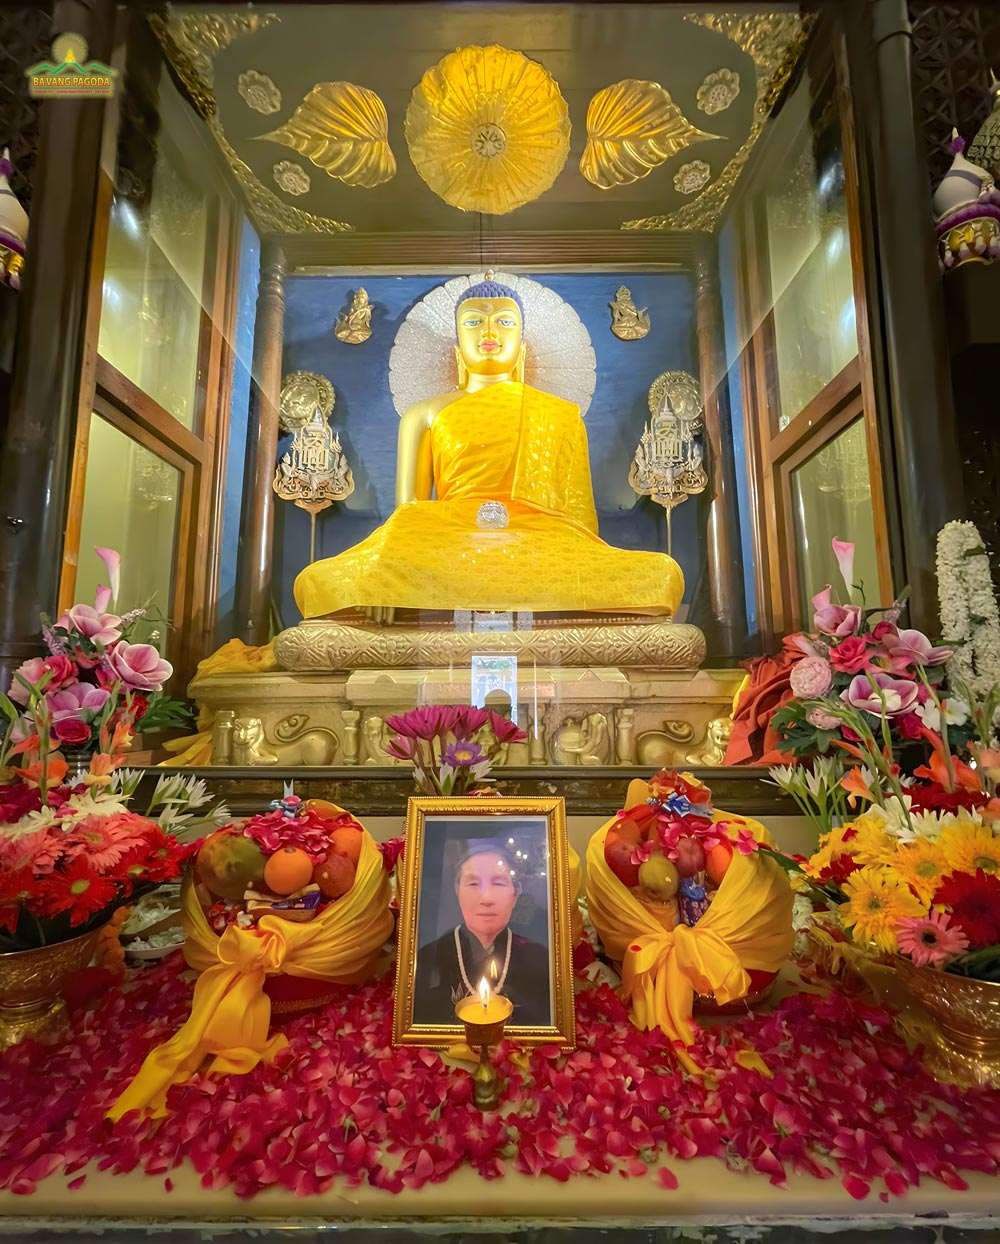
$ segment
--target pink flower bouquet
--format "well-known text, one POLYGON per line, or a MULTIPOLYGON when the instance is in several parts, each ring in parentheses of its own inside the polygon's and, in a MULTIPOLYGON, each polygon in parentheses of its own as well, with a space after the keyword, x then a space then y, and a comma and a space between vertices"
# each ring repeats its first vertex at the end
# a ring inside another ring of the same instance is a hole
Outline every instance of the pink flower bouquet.
POLYGON ((47 772, 49 755, 67 748, 109 751, 113 735, 128 740, 141 719, 146 730, 183 723, 188 713, 164 694, 163 687, 174 671, 152 644, 134 642, 136 627, 147 611, 139 608, 122 615, 113 612, 119 588, 120 556, 111 549, 95 548, 107 570, 111 586, 98 588, 94 605, 76 604, 52 623, 43 618, 43 636, 49 653, 26 660, 15 672, 6 696, 0 695, 0 706, 6 718, 6 729, 0 743, 0 768, 6 767, 12 758, 20 757, 23 765, 39 764, 47 772))

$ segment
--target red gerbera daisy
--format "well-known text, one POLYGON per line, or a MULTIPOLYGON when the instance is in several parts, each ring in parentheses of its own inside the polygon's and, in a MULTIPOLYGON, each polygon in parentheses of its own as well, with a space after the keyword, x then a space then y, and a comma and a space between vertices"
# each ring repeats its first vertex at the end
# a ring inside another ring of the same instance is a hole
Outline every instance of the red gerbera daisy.
POLYGON ((118 893, 118 885, 109 878, 93 874, 84 858, 75 861, 63 871, 52 875, 44 885, 45 916, 53 916, 68 912, 72 926, 81 924, 111 903, 118 893))
POLYGON ((975 874, 959 873, 946 878, 934 895, 933 905, 950 909, 955 924, 968 936, 971 950, 1000 943, 1000 877, 977 870, 975 874))

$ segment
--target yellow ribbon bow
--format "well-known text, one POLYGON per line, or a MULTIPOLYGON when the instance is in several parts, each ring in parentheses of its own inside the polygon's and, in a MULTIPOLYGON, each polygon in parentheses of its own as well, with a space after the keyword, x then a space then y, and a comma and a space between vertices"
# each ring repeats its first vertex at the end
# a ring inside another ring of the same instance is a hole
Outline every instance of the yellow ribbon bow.
POLYGON ((220 938, 210 927, 188 876, 182 893, 183 917, 187 938, 183 949, 188 964, 201 973, 195 986, 190 1017, 174 1037, 154 1049, 107 1115, 114 1121, 131 1109, 148 1109, 155 1117, 166 1114, 165 1097, 170 1085, 188 1080, 210 1056, 209 1073, 244 1074, 261 1062, 271 1062, 288 1041, 281 1033, 270 1037, 271 1001, 263 989, 265 977, 280 973, 343 984, 359 984, 371 976, 380 949, 392 931, 389 877, 373 839, 365 831, 353 888, 310 921, 298 924, 275 915, 264 915, 253 928, 228 925, 220 938))
MULTIPOLYGON (((785 874, 773 860, 758 853, 747 856, 735 852, 729 868, 706 913, 691 927, 681 924, 669 931, 609 869, 604 854, 605 838, 616 817, 592 836, 587 851, 587 901, 591 919, 609 956, 622 964, 623 995, 635 1026, 645 1030, 658 1027, 672 1040, 688 1045, 693 1042, 692 1015, 694 994, 712 995, 721 1005, 744 996, 750 986, 748 970, 776 972, 789 955, 794 939, 791 920, 793 895, 785 874)), ((737 826, 748 825, 758 840, 769 840, 765 829, 756 822, 734 818, 717 811, 715 821, 737 820, 737 826)), ((687 1055, 680 1059, 692 1071, 699 1070, 687 1055)))

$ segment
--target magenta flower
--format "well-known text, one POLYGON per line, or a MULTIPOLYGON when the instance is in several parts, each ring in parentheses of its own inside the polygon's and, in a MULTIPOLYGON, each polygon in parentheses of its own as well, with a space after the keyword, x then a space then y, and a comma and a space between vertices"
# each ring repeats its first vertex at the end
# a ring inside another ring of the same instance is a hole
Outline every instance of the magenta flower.
POLYGON ((926 635, 915 629, 904 629, 897 632, 894 636, 888 634, 884 641, 884 646, 893 663, 900 662, 920 666, 934 666, 942 664, 949 659, 952 654, 948 647, 934 647, 926 635))
POLYGON ((124 641, 117 644, 107 655, 110 666, 126 687, 142 691, 159 691, 173 672, 173 666, 160 656, 156 648, 148 644, 130 644, 124 641))
POLYGON ((832 686, 832 672, 829 662, 819 657, 805 657, 794 665, 790 674, 790 684, 792 692, 801 699, 813 699, 825 696, 832 686))
POLYGON ((106 689, 78 682, 59 691, 46 693, 45 698, 51 717, 53 729, 61 722, 67 720, 92 721, 104 707, 110 696, 110 692, 106 689))
POLYGON ((823 634, 843 638, 853 634, 859 630, 862 621, 863 611, 859 606, 840 606, 831 603, 831 589, 829 585, 811 599, 815 610, 813 623, 816 630, 823 634))
POLYGON ((416 757, 417 740, 403 736, 396 735, 385 745, 385 749, 388 754, 400 760, 411 761, 416 757))
POLYGON ((917 966, 939 966, 946 960, 967 950, 969 946, 968 938, 961 928, 950 925, 949 913, 932 910, 926 916, 901 918, 897 923, 897 938, 900 951, 911 958, 917 966))
POLYGON ((832 548, 837 560, 840 571, 849 594, 853 589, 855 547, 853 543, 841 541, 835 538, 832 541, 832 548))
POLYGON ((869 667, 871 663, 868 650, 868 644, 866 638, 862 636, 849 636, 830 648, 830 662, 833 668, 842 673, 849 674, 856 674, 869 667))
POLYGON ((459 715, 463 710, 458 706, 427 706, 415 708, 403 714, 386 717, 386 724, 391 731, 406 738, 430 741, 437 737, 442 737, 452 732, 459 715))
POLYGON ((70 632, 75 631, 96 644, 107 646, 121 638, 121 617, 110 613, 100 612, 94 607, 77 603, 56 621, 56 626, 70 632))
POLYGON ((850 707, 879 716, 895 717, 911 710, 918 701, 918 685, 908 679, 897 679, 887 673, 879 671, 868 675, 858 674, 840 696, 850 707))

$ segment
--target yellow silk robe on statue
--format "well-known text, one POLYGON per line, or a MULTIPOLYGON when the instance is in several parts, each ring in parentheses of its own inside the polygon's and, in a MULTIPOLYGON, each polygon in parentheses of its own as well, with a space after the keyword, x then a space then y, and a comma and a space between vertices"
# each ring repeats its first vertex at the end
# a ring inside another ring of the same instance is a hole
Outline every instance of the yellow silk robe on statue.
POLYGON ((599 539, 591 483, 586 432, 577 405, 511 380, 455 400, 436 414, 430 429, 436 500, 406 503, 364 541, 339 555, 310 565, 295 580, 295 598, 305 618, 353 607, 378 606, 436 610, 623 611, 671 615, 680 603, 684 582, 679 566, 666 554, 618 550, 599 539), (506 504, 510 526, 501 530, 480 530, 475 521, 480 505, 490 499, 506 504))

